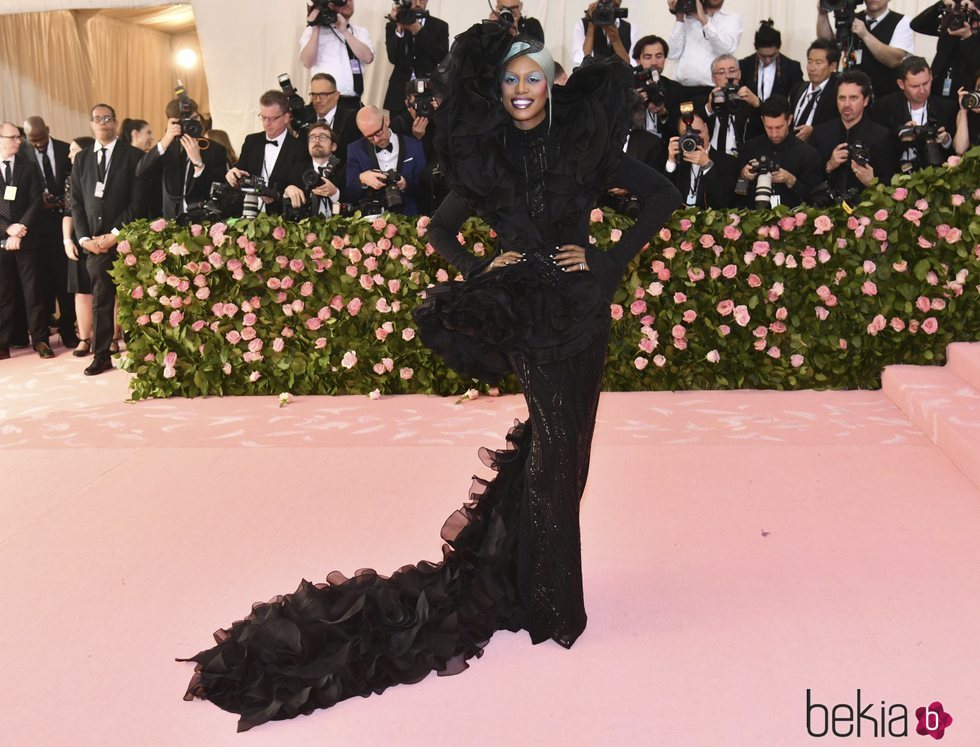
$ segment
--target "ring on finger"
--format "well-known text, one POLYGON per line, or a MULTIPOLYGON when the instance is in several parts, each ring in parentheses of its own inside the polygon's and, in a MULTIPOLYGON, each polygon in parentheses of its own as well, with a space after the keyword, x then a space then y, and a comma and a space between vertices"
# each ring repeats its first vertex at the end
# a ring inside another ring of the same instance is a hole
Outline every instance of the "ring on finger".
POLYGON ((579 270, 581 271, 585 271, 586 267, 586 266, 585 262, 580 262, 579 265, 579 270))

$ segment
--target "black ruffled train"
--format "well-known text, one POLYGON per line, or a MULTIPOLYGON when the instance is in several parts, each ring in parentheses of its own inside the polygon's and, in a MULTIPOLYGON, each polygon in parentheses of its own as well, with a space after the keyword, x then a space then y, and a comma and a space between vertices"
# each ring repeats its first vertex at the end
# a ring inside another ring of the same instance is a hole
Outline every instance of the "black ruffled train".
POLYGON ((418 682, 434 670, 441 675, 456 674, 467 667, 466 660, 482 654, 483 647, 497 629, 519 630, 523 625, 517 585, 517 541, 525 465, 530 449, 530 427, 519 422, 507 435, 508 449, 480 451, 482 461, 498 473, 491 482, 474 476, 469 502, 449 517, 440 533, 445 542, 442 562, 404 566, 386 579, 369 568, 347 578, 335 571, 321 585, 303 581, 295 592, 255 605, 247 618, 215 633, 217 645, 185 660, 198 664, 184 699, 205 698, 222 708, 240 714, 239 732, 269 721, 293 718, 357 695, 379 694, 391 685, 418 682))

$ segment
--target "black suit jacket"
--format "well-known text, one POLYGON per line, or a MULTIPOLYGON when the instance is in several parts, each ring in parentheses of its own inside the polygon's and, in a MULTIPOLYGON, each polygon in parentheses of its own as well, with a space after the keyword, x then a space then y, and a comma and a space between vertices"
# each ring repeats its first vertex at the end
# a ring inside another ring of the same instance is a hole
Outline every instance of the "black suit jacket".
POLYGON ((960 86, 972 90, 976 79, 977 69, 980 65, 980 40, 976 34, 966 40, 939 32, 940 11, 944 4, 940 1, 925 9, 911 21, 911 27, 914 32, 938 38, 936 52, 931 67, 933 73, 932 94, 941 97, 947 75, 951 73, 950 99, 957 102, 957 92, 960 86))
MULTIPOLYGON (((908 101, 902 92, 890 94, 877 100, 871 110, 872 118, 888 130, 894 139, 897 130, 910 120, 910 111, 908 101)), ((958 106, 953 100, 935 96, 930 96, 927 102, 927 115, 929 121, 935 121, 942 125, 951 136, 955 134, 955 123, 958 106)))
MULTIPOLYGON (((44 176, 43 169, 37 161, 37 152, 25 139, 20 151, 30 163, 36 166, 39 175, 42 192, 47 191, 56 197, 64 197, 66 180, 71 171, 71 163, 68 157, 69 143, 51 138, 54 155, 52 166, 55 183, 53 189, 49 189, 44 176)), ((55 244, 61 244, 61 233, 62 211, 57 208, 45 208, 40 215, 36 232, 41 231, 45 236, 44 241, 55 244)))
POLYGON ((208 200, 211 182, 223 182, 227 169, 227 150, 221 145, 210 140, 208 147, 201 150, 201 158, 204 164, 204 169, 200 177, 194 179, 194 169, 188 167, 188 160, 185 152, 179 141, 174 140, 161 157, 157 146, 152 147, 142 158, 137 167, 137 177, 144 182, 144 192, 148 194, 162 194, 161 204, 147 204, 147 215, 151 218, 163 217, 171 220, 179 215, 181 198, 185 197, 187 204, 208 200), (150 190, 151 183, 158 189, 150 190))
MULTIPOLYGON (((349 202, 346 196, 346 166, 342 161, 328 178, 341 192, 330 199, 334 202, 349 202)), ((292 173, 290 176, 290 182, 296 184, 302 189, 303 187, 303 174, 309 170, 314 169, 312 157, 308 156, 303 161, 299 161, 294 164, 292 173)), ((333 155, 339 157, 340 153, 339 148, 333 155)))
MULTIPOLYGON (((734 189, 737 178, 737 161, 731 156, 718 153, 714 148, 708 153, 713 164, 709 171, 703 174, 698 186, 696 196, 696 206, 700 208, 721 209, 734 206, 734 189)), ((690 191, 691 183, 691 164, 681 160, 676 170, 668 176, 680 192, 685 205, 690 191)))
MULTIPOLYGON (((870 148, 870 163, 876 176, 882 184, 889 184, 898 166, 898 156, 894 148, 893 139, 885 128, 872 120, 866 111, 860 122, 847 131, 840 119, 825 123, 815 128, 809 143, 818 151, 825 166, 835 148, 842 143, 862 143, 870 148)), ((844 163, 827 176, 827 183, 834 189, 842 193, 849 188, 864 191, 865 187, 857 179, 848 163, 844 163)))
POLYGON ((42 201, 43 188, 36 164, 19 152, 14 157, 13 171, 11 181, 7 186, 16 188, 17 192, 15 199, 11 200, 4 199, 5 189, 0 189, 0 238, 7 239, 6 229, 13 224, 22 224, 29 229, 21 246, 28 247, 35 244, 36 232, 32 230, 37 223, 43 210, 42 201))
MULTIPOLYGON (((740 153, 738 167, 739 172, 750 161, 758 159, 760 155, 765 154, 773 158, 778 166, 795 176, 797 180, 792 188, 782 183, 773 183, 773 193, 780 197, 781 204, 794 207, 809 201, 815 187, 824 180, 824 163, 815 148, 791 134, 781 143, 775 146, 765 134, 747 141, 740 153)), ((745 202, 746 206, 754 205, 754 182, 751 193, 745 202)))
MULTIPOLYGON (((287 133, 280 147, 281 149, 271 174, 267 175, 266 184, 281 196, 287 186, 301 186, 301 182, 292 181, 297 163, 304 162, 309 158, 303 142, 287 133)), ((262 175, 264 165, 266 136, 264 132, 247 135, 241 149, 239 160, 234 167, 245 171, 251 175, 262 175)), ((265 210, 270 214, 277 214, 281 212, 281 206, 273 202, 265 210)))
POLYGON ((107 233, 143 216, 142 207, 142 186, 135 174, 143 152, 118 138, 113 150, 102 199, 95 197, 97 170, 96 144, 85 149, 76 156, 71 183, 72 213, 75 234, 80 238, 91 237, 107 233))
MULTIPOLYGON (((839 111, 837 107, 837 91, 839 80, 838 74, 833 74, 828 80, 816 104, 812 124, 815 127, 820 124, 839 118, 839 111)), ((796 85, 789 98, 794 114, 798 103, 810 90, 811 85, 808 79, 796 85)))
POLYGON ((406 31, 400 39, 396 34, 397 25, 390 19, 386 26, 386 48, 389 61, 394 65, 383 106, 391 113, 396 113, 405 109, 405 84, 412 79, 413 71, 416 78, 428 78, 448 53, 449 45, 449 28, 447 22, 431 16, 426 20, 416 36, 406 31))
MULTIPOLYGON (((799 62, 779 53, 776 62, 776 73, 772 91, 767 92, 767 97, 776 94, 788 97, 803 79, 803 72, 799 62)), ((759 69, 757 56, 753 54, 740 60, 739 64, 741 71, 741 82, 751 90, 754 94, 758 95, 758 75, 759 69)))
MULTIPOLYGON (((754 122, 759 121, 758 111, 744 103, 739 112, 733 115, 729 115, 729 120, 730 126, 734 129, 736 137, 736 150, 740 149, 746 140, 752 136, 751 131, 754 122)), ((709 132, 713 136, 718 125, 718 114, 710 114, 707 121, 709 132)), ((724 148, 724 144, 719 142, 719 148, 724 148)))
POLYGON ((635 128, 630 131, 625 153, 629 156, 641 162, 662 173, 664 172, 665 152, 663 140, 656 135, 641 128, 635 128))

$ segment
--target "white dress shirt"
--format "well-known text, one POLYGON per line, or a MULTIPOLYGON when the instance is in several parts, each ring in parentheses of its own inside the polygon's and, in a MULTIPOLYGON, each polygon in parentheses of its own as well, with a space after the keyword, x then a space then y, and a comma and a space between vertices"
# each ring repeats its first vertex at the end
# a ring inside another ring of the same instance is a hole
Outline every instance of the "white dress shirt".
MULTIPOLYGON (((319 35, 316 60, 310 71, 312 76, 318 73, 327 73, 335 77, 337 89, 342 96, 353 96, 357 95, 354 89, 354 75, 351 64, 364 65, 355 57, 352 61, 348 56, 347 45, 341 34, 332 26, 319 28, 319 35)), ((349 27, 354 37, 366 45, 374 55, 374 50, 367 28, 350 24, 349 27)), ((302 33, 299 45, 302 50, 313 34, 313 27, 307 26, 302 33)))
POLYGON ((765 101, 772 93, 775 82, 777 63, 775 60, 767 65, 759 67, 757 90, 757 94, 760 101, 765 101))
POLYGON ((47 190, 47 184, 44 176, 43 159, 43 155, 47 153, 53 174, 55 171, 55 163, 53 141, 50 137, 45 151, 41 152, 32 147, 31 149, 34 153, 41 173, 42 183, 45 192, 47 190))
POLYGON ((827 78, 814 90, 811 83, 808 89, 800 98, 795 109, 793 119, 797 126, 812 125, 819 101, 819 97, 823 96, 830 78, 827 78), (803 111, 808 106, 809 100, 814 97, 817 97, 807 117, 806 121, 798 121, 803 111))
POLYGON ((376 151, 377 160, 381 171, 396 170, 398 165, 399 147, 399 140, 398 135, 392 132, 390 137, 391 151, 376 151))
POLYGON ((264 154, 263 170, 261 175, 268 183, 268 181, 282 150, 285 139, 288 134, 288 129, 284 129, 282 133, 275 138, 268 138, 263 132, 263 138, 266 143, 264 154), (277 141, 278 145, 274 146, 267 143, 271 140, 277 141))
POLYGON ((668 58, 677 62, 673 77, 681 84, 687 86, 713 86, 711 74, 711 62, 721 54, 733 54, 740 40, 743 30, 742 18, 737 14, 722 9, 710 16, 707 26, 702 26, 695 16, 685 16, 684 21, 676 21, 668 40, 670 51, 668 58))
MULTIPOLYGON (((910 54, 914 54, 914 34, 911 28, 911 22, 909 16, 905 15, 900 20, 892 35, 891 39, 887 42, 888 46, 895 47, 903 50, 910 54)), ((875 19, 866 18, 866 24, 871 31, 877 23, 883 21, 893 11, 887 10, 875 19)), ((862 45, 862 48, 855 51, 855 64, 860 65, 863 60, 864 49, 862 45)))

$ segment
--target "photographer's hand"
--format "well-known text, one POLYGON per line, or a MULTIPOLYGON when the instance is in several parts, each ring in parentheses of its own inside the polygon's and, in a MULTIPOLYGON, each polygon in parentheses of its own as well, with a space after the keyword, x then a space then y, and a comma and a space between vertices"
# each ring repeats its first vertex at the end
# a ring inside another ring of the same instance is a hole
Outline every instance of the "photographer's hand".
POLYGON ((202 170, 204 165, 202 159, 201 150, 197 139, 186 134, 183 134, 180 139, 181 145, 186 153, 189 161, 194 167, 195 177, 198 171, 202 170))
POLYGON ((863 41, 868 37, 870 33, 866 24, 861 18, 855 18, 851 25, 851 33, 858 37, 863 41))
POLYGON ((679 136, 673 136, 668 142, 668 161, 672 161, 676 162, 678 160, 678 156, 680 152, 679 143, 679 136))
POLYGON ((737 94, 740 99, 744 101, 750 106, 754 108, 759 108, 761 105, 761 99, 746 86, 742 85, 737 94))
POLYGON ((782 168, 780 168, 772 173, 772 178, 774 183, 785 184, 789 189, 793 189, 797 181, 797 177, 791 173, 782 168))
POLYGON ((339 188, 330 181, 324 177, 322 184, 313 189, 312 193, 325 198, 333 197, 339 193, 339 188))
POLYGON ((226 174, 226 180, 230 186, 237 187, 240 180, 244 177, 249 175, 247 171, 236 168, 231 168, 226 174))
POLYGON ((863 166, 852 160, 852 171, 860 182, 866 187, 870 186, 875 177, 873 167, 869 164, 863 166))
POLYGON ((972 25, 968 22, 958 29, 951 29, 947 30, 947 34, 952 37, 962 39, 966 39, 973 36, 973 30, 972 25))
POLYGON ((369 188, 378 190, 384 188, 386 183, 384 173, 378 170, 368 170, 363 172, 359 175, 359 179, 362 185, 369 188))
POLYGON ((713 116, 714 114, 712 104, 712 100, 714 96, 717 92, 721 90, 721 86, 714 86, 708 96, 705 106, 706 111, 709 116, 713 116))
POLYGON ((668 8, 670 12, 674 14, 678 22, 684 22, 685 14, 677 12, 676 8, 678 0, 668 0, 668 8))
POLYGON ((343 36, 346 32, 349 25, 348 19, 342 14, 338 13, 337 15, 337 19, 333 25, 336 29, 343 36))
POLYGON ((180 138, 181 134, 181 129, 178 118, 172 118, 168 120, 168 124, 165 133, 161 138, 159 145, 165 152, 167 149, 175 139, 180 138))
POLYGON ((702 0, 696 0, 696 17, 703 27, 708 25, 709 20, 705 12, 702 0))
POLYGON ((406 179, 403 175, 396 184, 396 186, 400 191, 404 191, 408 188, 408 184, 406 179))
POLYGON ((741 178, 749 182, 754 182, 758 176, 754 168, 758 161, 752 160, 745 164, 745 165, 741 171, 741 178))
POLYGON ((834 171, 849 160, 849 152, 847 142, 840 144, 835 148, 826 164, 826 172, 830 173, 834 171))
POLYGON ((306 200, 303 192, 298 186, 290 185, 284 189, 284 198, 288 199, 293 209, 296 209, 305 204, 306 200))
POLYGON ((686 162, 703 167, 707 166, 710 162, 710 157, 709 148, 706 146, 702 146, 692 151, 683 153, 683 157, 686 162))
POLYGON ((411 129, 414 137, 419 140, 422 140, 425 135, 429 121, 427 117, 423 117, 419 116, 413 121, 411 129))

